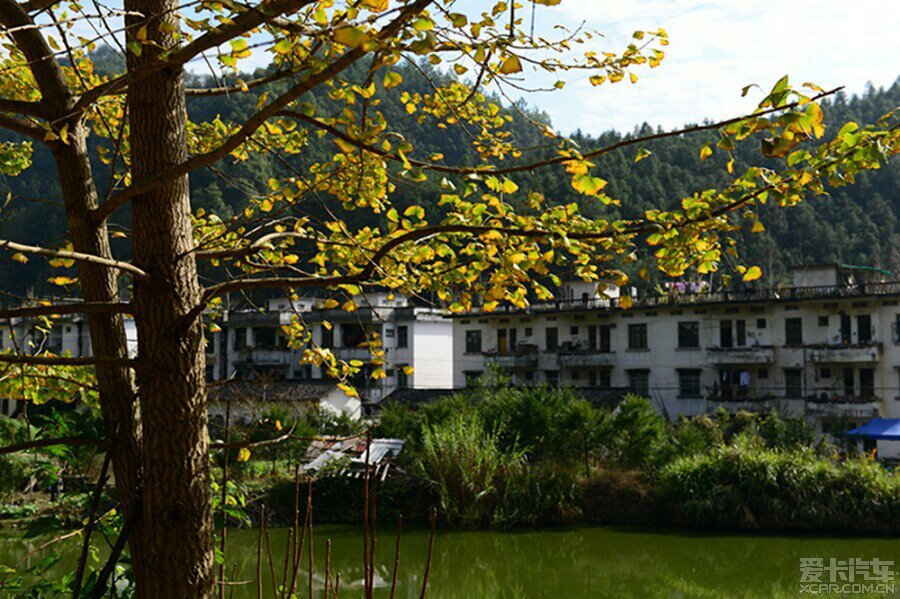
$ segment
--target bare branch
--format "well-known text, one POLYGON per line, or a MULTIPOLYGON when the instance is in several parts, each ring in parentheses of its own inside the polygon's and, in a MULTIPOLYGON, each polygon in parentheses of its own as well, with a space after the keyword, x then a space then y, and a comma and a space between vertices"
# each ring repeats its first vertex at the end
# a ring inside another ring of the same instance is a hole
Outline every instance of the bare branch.
POLYGON ((182 66, 205 51, 215 48, 230 40, 256 28, 281 14, 289 11, 294 12, 311 3, 314 0, 274 0, 247 10, 229 21, 227 25, 208 32, 169 55, 167 59, 121 75, 89 90, 77 101, 72 112, 78 115, 101 97, 118 93, 130 84, 142 80, 164 69, 182 66))
MULTIPOLYGON (((325 68, 301 81, 244 122, 238 131, 213 150, 206 153, 197 155, 154 176, 135 183, 116 194, 94 211, 94 221, 102 221, 132 198, 156 188, 167 181, 187 174, 199 168, 210 165, 225 157, 250 138, 263 123, 310 90, 336 76, 366 55, 368 51, 361 48, 355 48, 348 51, 325 68)), ((375 38, 375 42, 388 39, 397 33, 407 21, 435 0, 417 0, 401 11, 397 18, 383 28, 375 38)))
POLYGON ((59 0, 29 0, 20 4, 22 10, 28 13, 39 12, 46 10, 61 1, 59 0))
POLYGON ((258 78, 240 85, 223 86, 212 88, 189 88, 184 91, 187 97, 204 97, 224 95, 241 92, 258 87, 296 75, 299 72, 295 70, 284 70, 282 71, 275 71, 263 77, 258 78))
POLYGON ((13 251, 40 255, 52 258, 73 260, 92 263, 118 269, 141 278, 148 278, 147 273, 131 263, 109 259, 90 254, 65 250, 60 250, 22 244, 6 240, 0 239, 0 249, 8 249, 13 251))
POLYGON ((254 254, 266 248, 268 243, 277 239, 284 238, 294 238, 309 241, 316 241, 325 243, 329 240, 321 239, 304 234, 291 231, 276 232, 265 235, 252 242, 249 246, 216 250, 203 250, 196 252, 197 259, 210 259, 233 258, 243 257, 254 254))
POLYGON ((0 99, 0 112, 11 113, 42 118, 46 118, 45 110, 41 104, 37 102, 9 99, 0 99))
POLYGON ((109 314, 130 313, 132 306, 128 303, 115 303, 89 302, 87 303, 75 303, 28 307, 4 310, 0 310, 0 320, 7 320, 15 318, 22 318, 71 314, 91 314, 104 313, 109 314))
POLYGON ((4 114, 0 114, 0 127, 31 138, 35 140, 43 142, 46 131, 28 124, 20 120, 4 114))
POLYGON ((0 354, 0 363, 9 363, 39 365, 74 366, 87 366, 99 364, 113 365, 124 367, 133 367, 137 362, 137 360, 131 359, 96 356, 92 357, 72 357, 50 356, 44 355, 36 356, 17 354, 0 354))
POLYGON ((26 450, 52 446, 66 445, 69 446, 92 446, 108 448, 110 443, 105 439, 101 439, 78 437, 62 437, 60 438, 50 438, 40 439, 2 447, 0 447, 0 455, 15 453, 26 450))
POLYGON ((291 438, 295 429, 296 425, 288 431, 278 437, 257 441, 251 441, 247 439, 241 441, 229 442, 218 442, 210 443, 210 450, 224 449, 255 448, 269 446, 281 443, 291 438))

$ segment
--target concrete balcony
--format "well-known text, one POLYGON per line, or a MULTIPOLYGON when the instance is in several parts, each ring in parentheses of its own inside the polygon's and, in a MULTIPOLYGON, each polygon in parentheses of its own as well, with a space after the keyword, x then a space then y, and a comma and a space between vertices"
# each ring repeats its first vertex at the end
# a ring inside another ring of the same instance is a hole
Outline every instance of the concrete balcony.
POLYGON ((265 349, 247 348, 236 352, 236 362, 240 362, 257 365, 288 365, 292 363, 293 354, 291 350, 287 349, 265 349))
POLYGON ((820 416, 828 416, 863 419, 873 418, 879 416, 879 407, 880 401, 876 398, 845 398, 835 401, 817 402, 807 401, 807 410, 809 414, 820 416))
POLYGON ((344 360, 357 360, 368 361, 372 359, 371 351, 369 348, 361 347, 353 347, 351 348, 332 348, 332 353, 338 358, 344 360))
POLYGON ((522 368, 536 368, 538 364, 538 355, 535 351, 531 353, 511 354, 498 355, 500 354, 486 354, 485 359, 486 363, 491 363, 496 365, 501 368, 511 369, 522 368))
POLYGON ((739 365, 770 364, 774 363, 775 357, 775 352, 773 347, 761 347, 717 348, 708 348, 707 353, 708 360, 711 364, 718 365, 739 365))
POLYGON ((615 354, 611 352, 602 353, 595 350, 582 350, 578 351, 570 351, 566 352, 562 351, 558 354, 558 365, 562 367, 592 367, 613 366, 615 363, 615 354))
POLYGON ((810 350, 809 357, 810 361, 814 363, 831 364, 872 364, 880 361, 882 350, 882 343, 870 343, 870 344, 851 346, 834 346, 814 348, 810 350))

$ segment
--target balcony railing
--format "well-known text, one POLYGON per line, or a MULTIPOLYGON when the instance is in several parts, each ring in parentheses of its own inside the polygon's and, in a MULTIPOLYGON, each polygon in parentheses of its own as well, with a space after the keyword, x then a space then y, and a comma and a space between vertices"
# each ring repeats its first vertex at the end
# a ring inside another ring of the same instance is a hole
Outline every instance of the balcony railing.
POLYGON ((715 348, 708 348, 707 353, 707 357, 710 363, 718 365, 770 364, 774 363, 774 348, 770 346, 759 346, 757 347, 715 348))
POLYGON ((822 401, 818 400, 807 400, 807 410, 810 414, 832 416, 859 418, 871 418, 879 416, 879 400, 871 396, 860 397, 856 396, 848 396, 835 400, 822 401))
MULTIPOLYGON (((900 281, 878 283, 801 287, 752 289, 693 293, 675 293, 664 295, 632 297, 632 308, 676 307, 682 305, 702 305, 728 303, 783 302, 803 300, 854 298, 876 296, 900 296, 900 281)), ((609 310, 619 309, 621 298, 589 298, 587 299, 555 300, 534 303, 524 308, 503 304, 491 312, 476 308, 468 312, 457 315, 462 317, 481 314, 528 313, 536 314, 550 312, 609 310)))
POLYGON ((612 366, 615 362, 615 354, 611 352, 601 352, 598 350, 560 350, 558 357, 558 364, 561 366, 579 366, 583 367, 596 366, 612 366))
POLYGON ((811 349, 809 356, 810 361, 814 363, 823 363, 827 364, 844 363, 873 363, 880 360, 882 351, 882 343, 873 342, 868 344, 840 346, 829 346, 811 349))
POLYGON ((535 351, 534 353, 510 354, 486 354, 485 357, 486 362, 492 363, 502 368, 517 368, 536 367, 538 363, 538 355, 535 351))

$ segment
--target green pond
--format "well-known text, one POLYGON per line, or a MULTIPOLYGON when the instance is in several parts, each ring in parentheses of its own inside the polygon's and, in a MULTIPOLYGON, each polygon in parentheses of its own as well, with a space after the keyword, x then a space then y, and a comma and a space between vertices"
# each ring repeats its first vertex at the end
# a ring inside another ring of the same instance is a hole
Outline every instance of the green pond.
MULTIPOLYGON (((482 531, 437 533, 427 596, 441 598, 522 597, 555 597, 571 599, 595 597, 801 597, 801 558, 846 559, 855 558, 891 560, 900 565, 900 539, 823 536, 760 535, 629 528, 588 527, 580 528, 500 532, 482 531)), ((347 526, 321 526, 314 530, 314 583, 321 596, 325 563, 326 538, 332 541, 331 573, 341 572, 341 597, 360 597, 362 582, 362 537, 359 529, 347 526)), ((427 554, 428 531, 404 530, 401 543, 401 554, 396 597, 419 597, 427 554)), ((247 585, 236 585, 234 597, 256 597, 257 531, 229 531, 228 562, 237 564, 236 580, 255 580, 247 585)), ((395 540, 392 530, 380 530, 376 540, 376 597, 389 597, 395 540)), ((18 539, 9 532, 0 535, 0 563, 12 565, 38 543, 18 539)), ((287 530, 270 530, 274 567, 280 580, 285 557, 287 530)), ((264 551, 263 572, 264 597, 273 596, 269 563, 264 551)), ((72 568, 77 559, 77 548, 73 546, 56 568, 72 568)), ((309 578, 305 567, 300 574, 305 596, 309 578)))

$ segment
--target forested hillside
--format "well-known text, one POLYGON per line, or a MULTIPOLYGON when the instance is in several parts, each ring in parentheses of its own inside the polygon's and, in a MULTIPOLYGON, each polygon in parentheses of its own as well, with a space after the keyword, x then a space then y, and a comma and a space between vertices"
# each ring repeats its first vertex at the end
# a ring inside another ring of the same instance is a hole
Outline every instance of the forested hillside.
MULTIPOLYGON (((898 230, 900 163, 895 160, 888 168, 862 174, 855 185, 841 188, 830 197, 812 199, 792 209, 763 208, 759 216, 767 231, 744 237, 742 262, 761 265, 764 273, 763 285, 783 280, 786 268, 796 264, 835 261, 876 266, 900 273, 900 238, 898 230)), ((697 151, 705 143, 718 141, 714 131, 664 139, 645 145, 651 156, 634 164, 637 147, 609 153, 597 160, 596 174, 607 180, 609 196, 622 199, 619 207, 608 207, 573 192, 560 166, 526 173, 551 203, 578 202, 590 215, 616 209, 625 217, 640 216, 648 208, 666 206, 695 191, 720 184, 726 179, 724 152, 702 163, 697 151)), ((246 194, 264 188, 271 177, 290 175, 305 176, 313 163, 330 160, 333 138, 312 134, 301 157, 282 157, 275 152, 257 155, 242 163, 231 158, 190 177, 194 210, 203 208, 228 219, 245 204, 246 194)), ((48 151, 36 147, 32 167, 16 177, 3 179, 8 199, 0 211, 0 238, 46 245, 63 245, 64 213, 58 201, 57 177, 48 151)), ((438 153, 446 165, 472 165, 477 163, 471 141, 462 127, 444 129, 438 138, 433 127, 420 125, 414 117, 406 114, 401 93, 434 93, 423 72, 435 79, 442 79, 426 65, 402 68, 403 82, 379 108, 391 123, 399 123, 397 132, 416 147, 411 156, 426 160, 438 153)), ((862 96, 837 95, 824 109, 829 123, 852 121, 867 124, 900 104, 900 79, 889 89, 870 89, 862 96)), ((253 113, 263 92, 277 93, 284 83, 227 96, 191 98, 188 105, 191 122, 242 120, 253 113)), ((534 160, 551 152, 536 123, 548 123, 548 117, 521 104, 504 109, 513 118, 508 127, 516 146, 529 149, 520 160, 534 160)), ((26 265, 4 260, 0 273, 0 288, 10 294, 25 294, 29 288, 46 288, 50 270, 42 259, 32 258, 26 265)), ((442 189, 436 185, 422 186, 395 171, 392 179, 398 208, 415 202, 435 214, 442 189)), ((627 134, 612 131, 601 133, 579 132, 574 138, 583 150, 613 143, 627 134)), ((735 171, 762 161, 759 149, 754 142, 737 147, 735 171)), ((120 71, 122 58, 106 48, 96 53, 97 70, 120 71)), ((319 115, 329 115, 333 103, 322 93, 310 99, 319 115)), ((125 237, 113 240, 119 256, 128 257, 129 249, 125 237)), ((197 78, 189 83, 194 88, 222 84, 209 78, 197 78)), ((653 133, 653 127, 645 122, 629 135, 653 133)), ((313 216, 324 209, 319 202, 310 200, 308 210, 313 216)), ((119 223, 129 222, 125 212, 116 215, 119 223)), ((105 192, 106 181, 99 180, 100 193, 105 192)), ((360 68, 359 77, 362 82, 368 70, 360 68)), ((0 303, 15 301, 8 294, 0 303)), ((647 123, 653 122, 653 114, 646 114, 647 123)), ((354 213, 345 214, 354 225, 354 213)))

